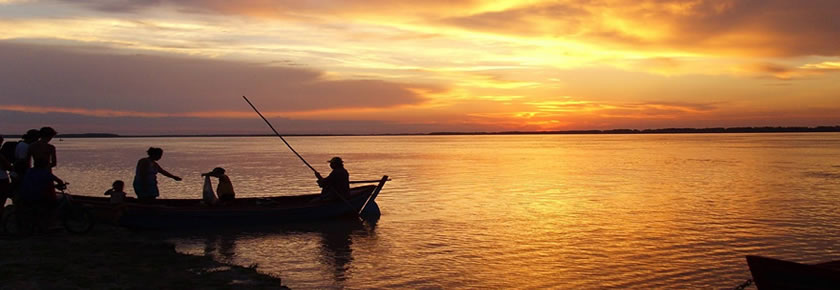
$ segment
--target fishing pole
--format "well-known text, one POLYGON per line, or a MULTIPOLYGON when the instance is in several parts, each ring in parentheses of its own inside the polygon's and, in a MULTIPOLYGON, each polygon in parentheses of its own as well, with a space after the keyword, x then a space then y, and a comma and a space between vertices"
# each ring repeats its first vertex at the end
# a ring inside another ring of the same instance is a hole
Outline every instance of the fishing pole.
POLYGON ((301 161, 317 175, 320 176, 317 170, 312 167, 298 152, 294 149, 272 125, 258 110, 249 100, 246 96, 242 96, 243 98, 252 108, 265 122, 273 131, 301 161))
MULTIPOLYGON (((312 167, 279 133, 272 125, 258 110, 249 100, 247 97, 243 96, 243 98, 252 108, 265 122, 272 130, 287 146, 302 162, 314 172, 320 180, 321 177, 317 170, 312 167)), ((358 209, 358 213, 356 212, 357 208, 344 197, 337 193, 336 193, 334 189, 330 188, 333 194, 337 196, 352 209, 355 209, 353 211, 360 220, 362 220, 360 215, 363 208, 362 209, 358 209)))

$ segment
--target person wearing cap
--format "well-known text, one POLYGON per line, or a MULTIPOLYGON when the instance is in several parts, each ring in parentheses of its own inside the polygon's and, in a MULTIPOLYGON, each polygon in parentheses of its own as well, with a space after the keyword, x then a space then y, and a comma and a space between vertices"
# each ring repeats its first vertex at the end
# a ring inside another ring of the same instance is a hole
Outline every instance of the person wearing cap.
POLYGON ((333 157, 328 161, 332 170, 332 172, 324 179, 317 171, 315 174, 318 179, 317 182, 322 189, 321 196, 322 199, 326 199, 334 195, 339 195, 343 197, 349 197, 349 173, 344 167, 343 160, 339 157, 333 157))
POLYGON ((216 191, 219 197, 219 201, 224 203, 233 201, 235 198, 235 194, 232 183, 230 179, 225 173, 225 169, 219 167, 215 167, 212 171, 205 173, 201 174, 201 176, 215 177, 219 179, 216 191))
POLYGON ((27 158, 31 158, 33 162, 33 168, 43 168, 51 171, 57 164, 56 151, 55 147, 48 143, 58 134, 52 127, 44 127, 39 130, 40 139, 29 146, 27 158))

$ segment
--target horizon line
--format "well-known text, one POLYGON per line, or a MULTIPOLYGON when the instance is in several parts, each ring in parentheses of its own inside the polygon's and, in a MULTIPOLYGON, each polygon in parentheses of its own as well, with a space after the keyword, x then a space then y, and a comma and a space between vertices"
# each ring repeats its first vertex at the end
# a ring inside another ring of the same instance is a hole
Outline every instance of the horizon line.
MULTIPOLYGON (((341 133, 335 134, 319 133, 280 134, 284 136, 319 137, 336 136, 428 136, 451 135, 571 135, 602 134, 698 134, 731 133, 803 133, 826 132, 840 132, 840 125, 833 126, 817 126, 813 127, 797 126, 727 127, 687 128, 626 129, 586 130, 562 130, 528 131, 445 131, 418 133, 341 133)), ((224 133, 212 134, 132 134, 100 133, 69 133, 67 134, 58 134, 55 138, 132 138, 155 137, 263 137, 278 136, 274 134, 228 134, 224 133)), ((21 134, 9 135, 0 134, 6 138, 21 138, 21 134)))

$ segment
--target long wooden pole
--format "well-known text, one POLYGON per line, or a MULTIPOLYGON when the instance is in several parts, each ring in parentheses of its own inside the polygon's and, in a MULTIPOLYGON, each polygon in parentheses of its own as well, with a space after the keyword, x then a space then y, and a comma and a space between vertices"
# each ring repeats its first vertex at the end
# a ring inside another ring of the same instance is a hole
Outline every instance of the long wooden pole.
POLYGON ((312 167, 285 139, 277 131, 272 125, 258 110, 248 99, 247 97, 243 96, 243 98, 252 108, 265 122, 273 131, 287 146, 303 163, 317 175, 320 176, 317 170, 312 167))
MULTIPOLYGON (((317 170, 315 169, 283 138, 272 125, 244 95, 243 98, 252 108, 265 122, 272 130, 287 146, 302 162, 314 172, 319 179, 321 178, 317 170)), ((336 193, 334 189, 330 188, 334 195, 338 196, 342 200, 350 207, 359 219, 361 219, 360 215, 355 210, 355 208, 347 199, 340 195, 341 194, 336 193)))

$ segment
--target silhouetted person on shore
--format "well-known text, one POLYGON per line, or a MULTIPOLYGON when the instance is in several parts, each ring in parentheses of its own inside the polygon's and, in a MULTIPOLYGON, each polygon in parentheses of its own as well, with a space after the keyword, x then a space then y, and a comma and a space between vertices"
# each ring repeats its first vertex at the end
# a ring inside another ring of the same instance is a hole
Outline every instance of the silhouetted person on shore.
POLYGON ((216 193, 220 202, 225 203, 233 201, 235 198, 235 194, 232 183, 230 179, 225 173, 225 169, 219 167, 215 167, 212 171, 207 173, 203 173, 202 176, 215 177, 219 179, 216 190, 216 193))
POLYGON ((135 192, 139 200, 143 201, 154 200, 159 196, 159 190, 157 184, 157 173, 160 173, 165 176, 173 179, 177 181, 181 181, 181 178, 170 173, 165 170, 158 165, 157 161, 161 159, 164 151, 161 148, 151 147, 147 151, 148 157, 138 160, 133 185, 135 192))
POLYGON ((343 197, 349 197, 349 172, 344 168, 343 161, 340 157, 334 157, 329 160, 329 162, 332 172, 324 179, 319 173, 315 173, 318 179, 317 183, 322 188, 321 199, 327 199, 337 194, 343 197))
POLYGON ((4 140, 2 136, 0 136, 0 158, 1 156, 5 160, 11 164, 14 162, 15 158, 15 151, 17 143, 18 142, 3 142, 4 140))
MULTIPOLYGON (((12 196, 10 196, 11 190, 11 183, 10 178, 8 172, 12 170, 12 165, 10 161, 5 158, 1 153, 0 156, 0 217, 2 217, 3 209, 5 205, 6 200, 12 196)), ((0 147, 2 147, 4 140, 3 136, 0 136, 0 147)))
POLYGON ((45 168, 51 171, 57 164, 56 150, 54 146, 48 143, 58 134, 52 127, 44 127, 39 130, 40 139, 29 146, 28 150, 27 159, 31 158, 33 162, 33 168, 45 168))
POLYGON ((32 167, 27 172, 23 179, 15 200, 15 205, 19 206, 20 212, 25 220, 33 222, 41 228, 45 228, 53 221, 54 215, 54 210, 57 204, 56 188, 63 189, 67 184, 52 173, 50 168, 42 167, 32 167))
POLYGON ((13 163, 14 171, 13 169, 14 174, 12 175, 13 189, 15 189, 23 179, 27 171, 31 166, 29 158, 29 146, 39 140, 40 136, 39 130, 33 129, 29 129, 21 138, 22 140, 16 144, 13 163))

